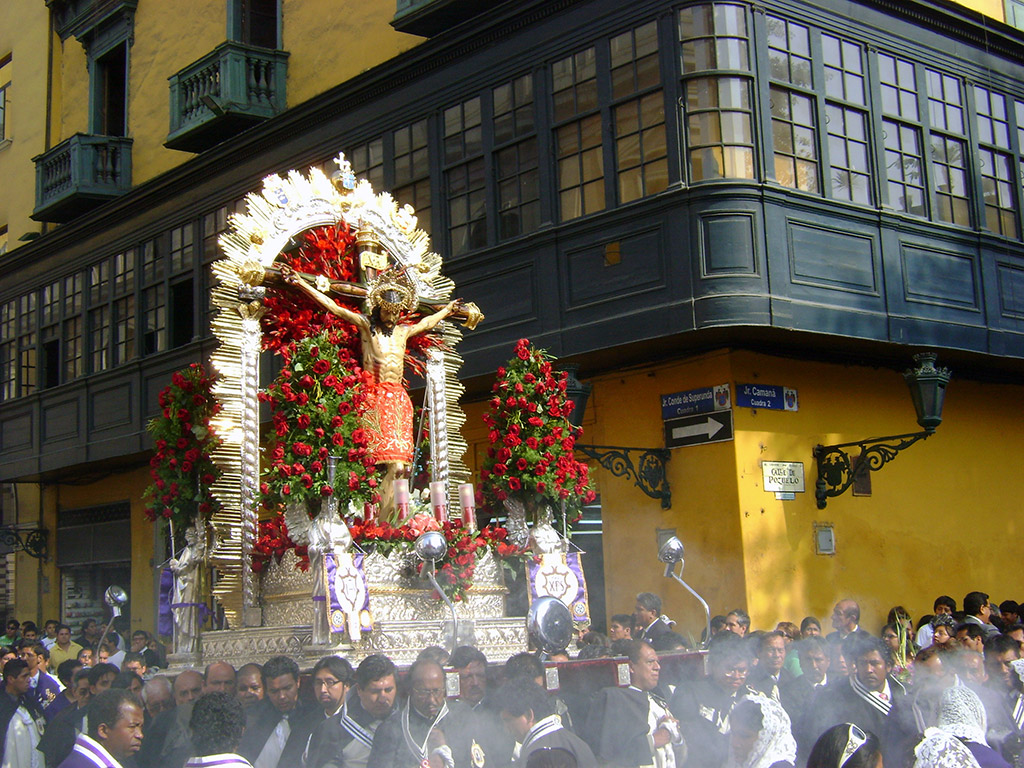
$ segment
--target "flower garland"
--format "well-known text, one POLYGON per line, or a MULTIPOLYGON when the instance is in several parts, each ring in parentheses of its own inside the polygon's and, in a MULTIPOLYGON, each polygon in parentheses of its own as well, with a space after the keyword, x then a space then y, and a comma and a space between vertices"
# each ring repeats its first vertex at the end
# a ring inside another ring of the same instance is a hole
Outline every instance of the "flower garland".
POLYGON ((267 449, 269 465, 261 485, 264 506, 275 509, 286 503, 312 502, 336 493, 350 503, 358 504, 377 501, 378 470, 367 448, 368 437, 360 422, 367 405, 362 385, 368 375, 350 362, 347 348, 339 347, 338 330, 333 328, 296 342, 281 350, 285 363, 275 382, 259 397, 270 404, 274 431, 267 449), (328 460, 331 455, 336 459, 334 483, 328 480, 328 460))
POLYGON ((212 454, 220 442, 210 428, 210 421, 220 408, 212 393, 213 377, 207 375, 202 365, 195 363, 172 375, 172 382, 159 393, 161 415, 151 420, 146 427, 154 439, 155 454, 150 461, 152 484, 144 491, 145 515, 150 522, 165 518, 173 528, 181 532, 199 516, 207 518, 220 507, 209 487, 221 476, 221 469, 213 462, 212 454))
POLYGON ((558 510, 563 500, 578 517, 580 506, 595 499, 595 494, 589 484, 588 466, 574 458, 575 441, 583 431, 569 424, 568 417, 575 405, 565 395, 567 373, 553 373, 550 355, 532 346, 528 340, 522 338, 515 346, 515 355, 506 366, 498 369, 489 411, 482 416, 489 429, 489 445, 481 473, 480 504, 498 508, 506 498, 520 498, 530 508, 546 500, 558 510))

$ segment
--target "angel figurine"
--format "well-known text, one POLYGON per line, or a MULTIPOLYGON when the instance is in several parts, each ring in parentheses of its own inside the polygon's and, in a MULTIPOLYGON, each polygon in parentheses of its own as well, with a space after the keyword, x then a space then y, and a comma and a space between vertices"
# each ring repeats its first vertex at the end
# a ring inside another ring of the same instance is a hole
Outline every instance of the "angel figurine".
POLYGON ((175 577, 171 608, 173 612, 174 642, 174 650, 176 654, 194 654, 198 652, 203 603, 201 599, 203 593, 202 586, 206 556, 206 537, 197 524, 189 525, 185 532, 186 545, 179 556, 169 560, 168 565, 175 577))
POLYGON ((324 555, 332 551, 336 557, 347 552, 352 543, 350 531, 338 512, 339 507, 337 498, 332 495, 322 499, 320 512, 313 518, 309 517, 304 503, 286 505, 284 514, 289 536, 299 546, 306 545, 311 566, 313 581, 312 593, 313 613, 312 641, 314 645, 326 645, 330 640, 328 593, 325 571, 324 555))

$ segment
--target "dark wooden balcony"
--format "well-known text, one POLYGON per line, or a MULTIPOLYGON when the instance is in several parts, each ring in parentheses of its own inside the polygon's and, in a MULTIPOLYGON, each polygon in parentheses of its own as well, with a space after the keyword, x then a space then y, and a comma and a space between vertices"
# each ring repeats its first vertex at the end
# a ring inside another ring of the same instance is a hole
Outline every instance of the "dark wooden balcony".
POLYGON ((129 191, 131 187, 132 173, 131 156, 132 138, 78 133, 32 160, 36 166, 36 205, 31 217, 38 221, 63 223, 129 191))
POLYGON ((478 0, 397 0, 396 14, 390 24, 398 31, 426 37, 432 37, 466 20, 493 8, 493 3, 483 3, 478 0))
POLYGON ((168 148, 192 152, 200 152, 229 138, 252 125, 277 115, 286 108, 286 77, 288 52, 269 49, 228 41, 217 46, 212 52, 170 77, 170 130, 165 144, 168 148))

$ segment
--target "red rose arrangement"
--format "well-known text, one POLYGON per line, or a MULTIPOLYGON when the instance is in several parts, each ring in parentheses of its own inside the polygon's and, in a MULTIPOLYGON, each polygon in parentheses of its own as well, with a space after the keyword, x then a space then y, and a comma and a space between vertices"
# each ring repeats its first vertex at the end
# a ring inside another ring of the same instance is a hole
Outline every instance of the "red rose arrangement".
POLYGON ((149 422, 147 428, 154 440, 155 452, 150 461, 152 484, 144 491, 145 515, 151 521, 165 519, 181 533, 198 515, 207 518, 220 506, 209 488, 221 476, 221 470, 213 463, 212 454, 220 442, 210 428, 210 420, 219 410, 219 405, 212 393, 213 378, 207 375, 202 365, 196 363, 172 375, 172 382, 159 393, 160 415, 149 422))
POLYGON ((288 549, 295 549, 299 560, 297 567, 304 571, 308 570, 309 562, 307 548, 297 546, 289 536, 283 515, 278 515, 271 519, 260 521, 256 539, 251 553, 252 565, 253 570, 258 573, 263 571, 272 557, 279 563, 288 549))
POLYGON ((499 509, 503 501, 510 497, 522 499, 529 509, 547 500, 558 513, 562 500, 577 518, 581 507, 596 497, 590 485, 587 465, 574 458, 575 441, 583 431, 569 424, 568 417, 575 405, 565 396, 567 373, 553 371, 550 356, 532 346, 528 340, 522 338, 515 346, 515 355, 506 366, 498 369, 488 412, 482 417, 489 429, 489 445, 481 473, 480 504, 499 509))
POLYGON ((314 336, 296 341, 281 349, 284 365, 276 380, 260 397, 271 406, 273 431, 266 452, 269 465, 260 488, 265 508, 276 509, 287 503, 318 502, 325 496, 337 494, 340 500, 359 506, 377 500, 378 472, 368 448, 368 438, 360 422, 366 408, 362 382, 367 374, 351 363, 348 349, 340 345, 336 329, 327 329, 314 336), (336 459, 334 483, 328 481, 328 465, 331 455, 336 459))

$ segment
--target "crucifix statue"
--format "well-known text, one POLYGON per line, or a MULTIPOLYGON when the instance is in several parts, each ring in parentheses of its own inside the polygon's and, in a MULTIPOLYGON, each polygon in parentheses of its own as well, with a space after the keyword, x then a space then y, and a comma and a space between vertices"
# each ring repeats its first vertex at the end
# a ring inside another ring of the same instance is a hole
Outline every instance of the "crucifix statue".
POLYGON ((364 423, 368 437, 370 453, 377 464, 385 468, 381 491, 381 510, 390 511, 393 505, 393 484, 395 479, 409 476, 414 453, 413 406, 403 382, 406 348, 409 339, 433 329, 448 317, 462 317, 467 328, 474 328, 483 316, 475 305, 455 300, 439 306, 419 302, 414 285, 400 268, 372 269, 373 278, 368 287, 329 281, 320 276, 315 287, 303 276, 286 267, 281 267, 280 273, 284 280, 312 299, 327 311, 355 325, 359 331, 362 344, 362 366, 372 376, 373 384, 367 398, 368 408, 364 423), (369 314, 359 313, 337 303, 324 290, 352 297, 363 296, 369 314), (427 309, 432 312, 415 321, 408 318, 408 312, 427 309))

